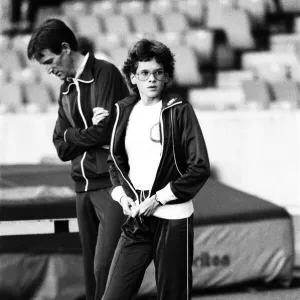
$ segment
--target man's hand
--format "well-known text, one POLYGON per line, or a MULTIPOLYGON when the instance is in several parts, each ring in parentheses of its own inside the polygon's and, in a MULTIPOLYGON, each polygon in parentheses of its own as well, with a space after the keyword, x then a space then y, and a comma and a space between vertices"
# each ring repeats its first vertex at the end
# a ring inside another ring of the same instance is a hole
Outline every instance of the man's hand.
POLYGON ((156 196, 157 195, 153 195, 152 197, 145 199, 141 204, 140 202, 139 209, 139 216, 149 216, 153 215, 153 214, 159 205, 160 205, 158 201, 157 202, 155 198, 156 196))
POLYGON ((123 213, 126 215, 133 217, 133 218, 138 214, 139 210, 138 206, 136 204, 133 200, 133 199, 127 196, 122 196, 121 200, 120 198, 120 203, 123 209, 123 213))
POLYGON ((109 112, 103 108, 101 107, 96 107, 94 108, 93 109, 93 117, 92 119, 93 125, 96 125, 106 117, 109 115, 109 112))

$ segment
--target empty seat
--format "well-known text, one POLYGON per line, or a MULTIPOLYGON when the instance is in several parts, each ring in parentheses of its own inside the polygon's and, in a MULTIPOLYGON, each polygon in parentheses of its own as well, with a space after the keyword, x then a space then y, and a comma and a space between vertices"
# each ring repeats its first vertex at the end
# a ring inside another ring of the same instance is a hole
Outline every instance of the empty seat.
POLYGON ((162 15, 175 11, 175 4, 173 0, 157 0, 155 1, 150 1, 148 5, 148 11, 155 14, 162 15))
POLYGON ((299 56, 300 44, 300 34, 275 34, 270 36, 270 45, 271 51, 282 52, 289 52, 294 53, 299 56))
POLYGON ((245 103, 245 96, 243 90, 239 88, 215 88, 195 89, 191 88, 188 93, 188 97, 189 101, 195 109, 206 110, 219 110, 234 109, 238 109, 243 107, 245 103))
POLYGON ((206 62, 211 60, 212 58, 213 49, 214 35, 212 31, 203 29, 193 30, 191 29, 184 35, 185 43, 190 47, 194 49, 194 50, 197 54, 200 61, 204 61, 206 62))
POLYGON ((27 83, 37 83, 39 80, 39 73, 35 72, 35 70, 36 69, 27 67, 28 68, 26 68, 19 70, 11 71, 10 74, 10 80, 14 83, 24 84, 27 83))
POLYGON ((48 88, 47 87, 44 83, 36 84, 38 83, 32 84, 29 83, 24 85, 24 93, 26 104, 24 109, 28 112, 46 112, 50 107, 52 103, 48 88))
POLYGON ((202 25, 205 14, 204 15, 205 9, 205 4, 203 0, 178 0, 177 3, 177 10, 181 13, 185 15, 189 22, 189 23, 195 25, 193 26, 197 26, 202 25))
POLYGON ((12 113, 20 112, 24 111, 24 102, 23 100, 21 87, 19 84, 15 83, 2 83, 0 87, 0 110, 2 113, 5 112, 14 112, 12 113))
POLYGON ((128 19, 127 16, 121 15, 111 15, 103 17, 105 28, 107 33, 112 33, 116 34, 125 35, 131 32, 130 24, 128 19))
POLYGON ((158 21, 155 15, 150 13, 148 14, 140 14, 131 16, 132 21, 134 30, 137 33, 155 33, 160 31, 158 21))
POLYGON ((2 48, 3 49, 7 49, 8 48, 10 44, 10 40, 8 36, 4 35, 0 35, 0 52, 2 48))
POLYGON ((181 13, 175 12, 174 13, 170 13, 166 14, 160 16, 160 20, 162 24, 163 30, 167 32, 181 32, 186 31, 189 29, 189 25, 187 20, 185 16, 181 13))
POLYGON ((228 44, 224 43, 225 44, 220 44, 215 46, 215 64, 218 70, 219 69, 227 69, 234 68, 235 60, 235 54, 233 50, 228 44))
POLYGON ((124 63, 127 58, 128 54, 128 48, 124 47, 119 47, 121 48, 111 49, 110 54, 109 52, 111 59, 112 57, 112 62, 121 70, 123 67, 124 63))
POLYGON ((203 81, 202 75, 199 70, 197 57, 194 51, 190 48, 186 46, 180 46, 176 47, 173 47, 172 51, 173 51, 175 55, 176 65, 174 76, 175 83, 180 86, 194 86, 201 85, 203 81))
POLYGON ((242 87, 245 94, 247 104, 249 108, 260 109, 264 109, 269 108, 271 100, 271 96, 270 93, 269 88, 266 82, 261 80, 246 80, 242 82, 242 87))
POLYGON ((294 32, 299 33, 300 33, 300 17, 295 17, 294 20, 294 32))
POLYGON ((263 63, 255 70, 256 76, 268 82, 271 82, 285 80, 291 76, 290 73, 289 67, 283 63, 263 63))
POLYGON ((275 98, 275 102, 273 106, 273 107, 278 108, 286 108, 288 109, 295 108, 299 107, 300 99, 299 87, 297 83, 294 81, 289 81, 285 80, 287 81, 281 81, 275 82, 271 84, 271 88, 273 92, 275 98))
POLYGON ((171 51, 173 47, 177 47, 184 44, 184 37, 182 33, 180 32, 159 32, 155 34, 155 39, 163 43, 167 46, 171 48, 171 51))
POLYGON ((267 11, 267 1, 265 0, 237 0, 237 6, 238 8, 246 11, 249 15, 251 19, 254 23, 263 24, 265 20, 265 18, 267 11))
POLYGON ((89 12, 89 7, 88 3, 85 2, 87 1, 81 1, 77 0, 79 1, 63 1, 61 5, 60 6, 60 10, 61 10, 63 15, 72 17, 76 16, 80 16, 87 15, 89 12))
POLYGON ((217 72, 217 86, 220 88, 229 88, 240 87, 242 86, 242 82, 246 80, 250 80, 254 79, 254 75, 252 71, 248 70, 232 70, 230 71, 221 71, 217 72))
POLYGON ((91 4, 91 14, 93 14, 97 16, 104 16, 111 15, 116 13, 116 3, 115 1, 105 0, 100 0, 96 1, 92 1, 91 4))
POLYGON ((145 1, 136 1, 138 0, 132 1, 133 0, 129 1, 119 2, 117 8, 118 6, 118 13, 124 15, 135 15, 144 14, 146 10, 146 5, 145 1))
POLYGON ((1 69, 10 71, 15 70, 21 70, 23 66, 22 63, 21 58, 19 54, 16 50, 11 49, 7 49, 5 50, 1 50, 0 53, 0 67, 1 69))
POLYGON ((267 65, 278 64, 276 65, 284 66, 288 71, 289 77, 296 81, 300 81, 300 63, 298 59, 295 54, 291 53, 286 53, 266 51, 262 51, 260 52, 247 52, 243 53, 242 58, 242 67, 245 69, 249 69, 256 70, 259 72, 264 72, 263 68, 267 65))
POLYGON ((208 0, 206 6, 206 27, 210 28, 211 29, 222 29, 224 25, 224 12, 227 10, 231 11, 232 9, 232 4, 228 1, 212 0, 208 0))
POLYGON ((64 15, 57 13, 51 13, 47 14, 42 14, 38 15, 34 24, 34 28, 36 28, 42 24, 42 23, 48 19, 53 18, 54 18, 58 19, 62 21, 69 27, 74 31, 76 31, 76 27, 75 27, 73 22, 72 17, 64 15))
POLYGON ((232 10, 226 9, 223 13, 223 28, 226 33, 227 38, 229 45, 235 49, 242 50, 255 48, 255 42, 251 32, 251 26, 249 18, 246 12, 241 10, 232 9, 232 10))
POLYGON ((100 33, 101 32, 103 32, 101 25, 100 27, 100 22, 97 16, 93 15, 88 15, 86 16, 77 16, 73 18, 76 29, 77 34, 89 37, 93 37, 93 38, 97 37, 100 33))
POLYGON ((107 50, 120 47, 124 44, 124 37, 117 34, 111 33, 102 33, 94 37, 94 39, 95 47, 96 51, 107 50))
POLYGON ((298 0, 279 0, 279 2, 284 12, 291 13, 295 13, 300 12, 300 1, 298 0))

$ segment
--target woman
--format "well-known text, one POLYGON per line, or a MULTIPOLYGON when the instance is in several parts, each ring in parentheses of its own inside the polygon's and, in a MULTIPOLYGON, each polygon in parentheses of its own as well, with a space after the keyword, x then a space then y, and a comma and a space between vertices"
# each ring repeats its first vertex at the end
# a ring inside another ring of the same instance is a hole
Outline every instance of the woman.
POLYGON ((110 175, 113 186, 112 197, 115 201, 119 202, 128 218, 122 228, 122 233, 113 260, 103 300, 132 300, 137 294, 146 269, 150 263, 154 259, 158 298, 162 300, 190 299, 192 282, 193 242, 193 198, 205 183, 210 173, 207 151, 200 127, 192 107, 188 102, 175 98, 171 99, 165 92, 165 87, 173 77, 174 69, 174 58, 169 48, 157 41, 142 39, 131 48, 123 69, 126 79, 134 94, 116 103, 117 114, 111 140, 110 155, 110 175))

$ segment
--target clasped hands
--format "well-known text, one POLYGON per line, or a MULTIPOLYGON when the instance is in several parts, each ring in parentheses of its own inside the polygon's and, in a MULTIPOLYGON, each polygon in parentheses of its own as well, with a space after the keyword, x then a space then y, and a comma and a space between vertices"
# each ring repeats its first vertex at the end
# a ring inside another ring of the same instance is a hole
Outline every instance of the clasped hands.
POLYGON ((145 199, 144 201, 139 204, 136 204, 133 200, 133 199, 125 195, 120 199, 120 203, 123 209, 123 213, 133 218, 138 215, 141 216, 151 216, 157 208, 159 206, 159 202, 155 200, 155 195, 145 199))

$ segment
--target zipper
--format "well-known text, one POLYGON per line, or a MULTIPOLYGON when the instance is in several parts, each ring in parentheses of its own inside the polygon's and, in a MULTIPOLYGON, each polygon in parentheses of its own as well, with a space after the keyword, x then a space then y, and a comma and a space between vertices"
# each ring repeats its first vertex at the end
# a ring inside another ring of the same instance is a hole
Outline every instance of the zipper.
POLYGON ((115 104, 117 108, 117 114, 115 123, 113 128, 111 142, 110 147, 110 151, 112 158, 114 162, 114 163, 122 176, 129 186, 133 192, 137 200, 138 201, 139 201, 139 197, 134 188, 131 184, 126 178, 118 165, 115 158, 114 159, 113 151, 113 147, 115 135, 117 125, 119 120, 120 114, 120 109, 118 104, 115 104))
MULTIPOLYGON (((78 95, 77 100, 78 108, 82 119, 84 123, 85 129, 87 129, 88 128, 87 123, 84 117, 81 105, 80 98, 80 90, 78 81, 75 78, 74 80, 74 84, 75 84, 78 95)), ((88 183, 89 183, 84 170, 84 162, 87 152, 84 152, 83 156, 81 160, 81 168, 82 174, 86 182, 85 187, 85 191, 87 191, 88 187, 88 183)))
MULTIPOLYGON (((162 145, 161 156, 159 164, 154 181, 155 181, 156 177, 157 177, 157 173, 159 169, 163 155, 164 147, 164 126, 162 116, 163 112, 168 109, 172 107, 182 103, 182 101, 180 101, 178 102, 173 104, 169 106, 168 106, 161 110, 160 116, 160 120, 162 135, 162 145)), ((151 196, 153 185, 152 186, 149 193, 149 197, 151 196)), ((171 125, 172 127, 172 124, 171 125)))
POLYGON ((172 141, 173 155, 176 168, 178 172, 181 176, 184 175, 180 172, 177 162, 175 152, 174 137, 173 119, 173 113, 171 110, 171 123, 172 137, 172 141))

